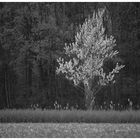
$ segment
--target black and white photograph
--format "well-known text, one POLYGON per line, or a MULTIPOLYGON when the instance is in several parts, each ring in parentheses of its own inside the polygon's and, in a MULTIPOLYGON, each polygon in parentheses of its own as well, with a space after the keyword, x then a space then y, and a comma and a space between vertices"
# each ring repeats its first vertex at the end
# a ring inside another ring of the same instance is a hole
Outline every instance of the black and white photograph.
POLYGON ((127 1, 123 2, 81 1, 42 1, 6 2, 2 1, 0 4, 0 138, 140 138, 140 2, 133 2, 127 1))

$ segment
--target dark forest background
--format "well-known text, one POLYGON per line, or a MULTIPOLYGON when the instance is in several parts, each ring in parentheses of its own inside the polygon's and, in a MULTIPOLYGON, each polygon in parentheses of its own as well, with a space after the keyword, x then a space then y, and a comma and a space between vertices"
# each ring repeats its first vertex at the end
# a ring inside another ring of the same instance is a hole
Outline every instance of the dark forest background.
POLYGON ((128 99, 132 100, 134 108, 138 108, 140 100, 140 3, 74 3, 0 3, 0 108, 29 108, 33 105, 38 104, 39 107, 53 109, 56 101, 63 107, 67 106, 72 107, 76 107, 79 109, 85 109, 85 101, 83 85, 74 86, 72 82, 65 79, 63 75, 56 75, 56 68, 58 65, 56 59, 63 55, 63 50, 65 43, 73 42, 75 33, 77 32, 79 24, 82 24, 88 16, 92 15, 93 11, 105 6, 108 10, 107 15, 112 20, 108 20, 107 27, 108 33, 113 35, 117 41, 116 49, 120 51, 119 57, 119 61, 125 65, 125 66, 118 76, 115 84, 104 88, 96 97, 96 106, 109 105, 111 100, 116 105, 121 104, 122 108, 127 107, 129 103, 128 99))

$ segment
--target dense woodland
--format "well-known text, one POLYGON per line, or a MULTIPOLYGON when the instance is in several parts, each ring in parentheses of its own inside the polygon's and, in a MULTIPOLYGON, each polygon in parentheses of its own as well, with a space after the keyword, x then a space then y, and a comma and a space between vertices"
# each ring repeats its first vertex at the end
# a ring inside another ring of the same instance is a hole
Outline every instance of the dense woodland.
MULTIPOLYGON (((119 62, 125 65, 125 66, 117 76, 117 79, 115 84, 104 87, 103 90, 98 93, 96 99, 96 104, 97 108, 104 106, 109 106, 111 101, 115 104, 116 108, 120 105, 121 108, 126 108, 129 104, 129 99, 132 101, 134 108, 138 108, 140 97, 140 23, 140 3, 83 3, 85 2, 77 3, 60 3, 0 3, 0 108, 29 108, 33 105, 38 104, 39 107, 43 108, 54 109, 56 102, 62 106, 62 108, 66 107, 73 108, 84 109, 85 105, 84 88, 82 84, 77 86, 60 74, 56 74, 56 67, 58 67, 57 58, 63 56, 63 52, 65 43, 69 43, 74 41, 74 36, 78 29, 79 25, 83 23, 86 18, 99 8, 106 7, 107 11, 105 19, 106 19, 106 34, 110 34, 114 36, 117 42, 116 49, 120 52, 118 59, 119 62)), ((109 69, 111 64, 107 64, 109 69)))

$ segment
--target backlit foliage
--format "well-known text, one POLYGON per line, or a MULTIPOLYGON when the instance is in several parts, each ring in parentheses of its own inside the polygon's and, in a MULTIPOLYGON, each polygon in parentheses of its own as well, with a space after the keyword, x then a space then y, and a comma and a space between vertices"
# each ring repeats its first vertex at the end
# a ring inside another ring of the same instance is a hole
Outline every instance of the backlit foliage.
POLYGON ((90 18, 86 19, 82 26, 79 27, 79 31, 75 36, 75 42, 74 42, 70 44, 65 44, 65 55, 66 55, 68 59, 66 61, 65 59, 61 57, 57 60, 59 64, 59 68, 57 69, 57 73, 61 73, 65 74, 66 78, 73 81, 75 85, 79 84, 81 82, 89 86, 89 79, 94 79, 97 75, 99 78, 98 85, 105 85, 109 83, 109 82, 113 82, 114 84, 115 80, 114 77, 116 73, 120 73, 119 72, 124 66, 117 63, 114 69, 108 73, 105 73, 103 69, 104 60, 107 58, 113 59, 111 58, 115 57, 118 53, 119 52, 113 48, 116 46, 116 41, 113 36, 108 37, 105 33, 105 29, 103 25, 103 21, 104 17, 105 9, 99 9, 97 13, 95 11, 93 14, 92 18, 90 18))

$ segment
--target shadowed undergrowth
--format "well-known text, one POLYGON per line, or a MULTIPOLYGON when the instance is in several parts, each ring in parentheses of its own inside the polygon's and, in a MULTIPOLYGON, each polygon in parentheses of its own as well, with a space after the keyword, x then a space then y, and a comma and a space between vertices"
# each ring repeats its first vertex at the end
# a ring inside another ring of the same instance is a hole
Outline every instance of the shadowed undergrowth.
POLYGON ((44 122, 63 123, 74 122, 96 123, 140 123, 140 111, 127 110, 125 111, 115 111, 111 110, 107 111, 103 110, 86 111, 80 110, 46 110, 42 111, 41 109, 32 110, 30 109, 22 110, 8 109, 6 110, 0 110, 0 122, 17 122, 15 123, 22 122, 31 122, 35 123, 44 122))

